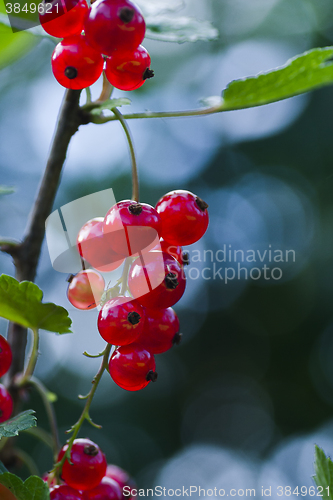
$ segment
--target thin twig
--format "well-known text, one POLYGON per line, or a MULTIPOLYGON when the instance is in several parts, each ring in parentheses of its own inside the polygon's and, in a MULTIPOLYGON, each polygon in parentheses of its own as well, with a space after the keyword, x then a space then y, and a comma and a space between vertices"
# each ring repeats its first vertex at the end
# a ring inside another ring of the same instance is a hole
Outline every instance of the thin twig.
POLYGON ((132 167, 132 200, 139 201, 139 183, 137 166, 135 152, 130 130, 123 116, 117 108, 113 108, 112 111, 121 124, 125 132, 129 147, 131 159, 132 167))

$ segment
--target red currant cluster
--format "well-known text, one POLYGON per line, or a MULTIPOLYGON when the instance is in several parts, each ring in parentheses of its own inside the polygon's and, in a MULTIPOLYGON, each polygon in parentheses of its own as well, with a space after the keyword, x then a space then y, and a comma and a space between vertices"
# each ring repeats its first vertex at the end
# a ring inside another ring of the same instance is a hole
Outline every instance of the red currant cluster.
POLYGON ((117 347, 111 357, 109 364, 109 372, 116 384, 125 389, 131 391, 142 389, 151 381, 156 380, 154 355, 165 352, 180 341, 178 318, 172 307, 182 296, 185 290, 186 280, 183 265, 189 262, 181 246, 193 244, 202 237, 208 226, 208 205, 198 197, 188 191, 177 190, 164 195, 158 202, 155 208, 147 204, 129 200, 122 201, 112 206, 104 218, 98 218, 88 221, 80 230, 77 239, 77 247, 80 254, 94 269, 81 271, 71 279, 68 289, 68 298, 73 305, 80 309, 89 309, 102 303, 98 318, 98 331, 105 341, 117 347), (127 266, 127 273, 118 284, 104 292, 104 280, 98 271, 111 271, 120 266, 125 260, 124 273, 127 266))
MULTIPOLYGON (((0 423, 8 420, 11 416, 13 409, 13 401, 11 396, 3 384, 0 384, 0 423)), ((6 374, 9 369, 11 365, 12 359, 12 353, 10 345, 4 337, 0 335, 0 377, 6 374)))
MULTIPOLYGON (((97 445, 88 439, 75 439, 70 454, 70 463, 67 459, 63 465, 61 479, 63 484, 56 486, 51 483, 50 490, 50 500, 124 500, 123 489, 126 485, 132 488, 134 484, 128 473, 115 465, 107 464, 105 456, 97 445)), ((61 450, 58 456, 58 461, 61 461, 68 447, 67 443, 61 450)), ((48 480, 47 474, 43 479, 48 480)))
POLYGON ((67 88, 74 89, 83 89, 97 81, 104 69, 106 77, 113 86, 119 89, 129 91, 141 87, 146 79, 151 78, 154 74, 150 67, 150 57, 146 49, 140 45, 145 35, 145 21, 138 7, 129 0, 96 0, 89 9, 86 0, 54 0, 50 5, 48 0, 44 0, 45 4, 52 7, 44 10, 39 14, 40 21, 46 32, 55 37, 64 38, 56 47, 52 56, 52 69, 55 77, 60 84, 67 88), (106 60, 104 67, 104 59, 104 55, 106 60))

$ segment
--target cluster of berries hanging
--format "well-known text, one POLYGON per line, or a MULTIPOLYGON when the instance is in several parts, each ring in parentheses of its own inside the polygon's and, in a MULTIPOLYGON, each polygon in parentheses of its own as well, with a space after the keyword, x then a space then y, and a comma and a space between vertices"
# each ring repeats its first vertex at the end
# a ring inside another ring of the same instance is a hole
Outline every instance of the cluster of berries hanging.
MULTIPOLYGON (((70 454, 71 455, 70 462, 66 460, 63 465, 61 479, 63 484, 56 486, 51 483, 50 490, 50 500, 123 500, 130 497, 124 495, 124 489, 127 485, 129 491, 134 485, 134 482, 124 470, 115 465, 107 464, 105 456, 97 445, 88 439, 75 439, 70 454)), ((69 445, 65 445, 61 450, 58 457, 58 462, 62 459, 69 445)), ((47 481, 48 477, 46 474, 43 479, 47 481)))
POLYGON ((182 245, 189 245, 199 240, 207 230, 209 218, 206 203, 190 191, 177 190, 164 195, 154 207, 128 199, 115 204, 104 217, 89 220, 80 230, 77 239, 77 248, 82 258, 94 268, 81 271, 71 279, 68 289, 68 299, 78 309, 89 309, 101 304, 98 319, 98 331, 105 341, 117 347, 111 357, 109 364, 109 372, 115 383, 126 390, 133 391, 141 389, 157 378, 154 355, 165 352, 180 341, 178 318, 172 307, 184 294, 186 283, 184 265, 188 263, 188 257, 182 250, 182 245), (122 282, 104 292, 105 284, 104 279, 98 271, 112 271, 125 262, 122 282))
POLYGON ((65 87, 71 89, 83 89, 95 83, 104 69, 106 77, 113 86, 121 90, 129 91, 141 87, 146 79, 151 78, 154 74, 150 67, 151 59, 146 49, 140 45, 145 35, 145 21, 138 7, 129 0, 96 0, 89 9, 86 0, 56 0, 49 4, 49 0, 44 0, 46 6, 52 5, 39 14, 41 24, 46 32, 55 37, 64 38, 55 48, 51 60, 53 73, 58 82, 65 87))
MULTIPOLYGON (((0 384, 0 423, 6 421, 11 417, 13 409, 13 401, 11 396, 3 384, 0 384)), ((12 353, 10 345, 4 337, 0 335, 0 377, 6 374, 10 367, 12 362, 12 353)))

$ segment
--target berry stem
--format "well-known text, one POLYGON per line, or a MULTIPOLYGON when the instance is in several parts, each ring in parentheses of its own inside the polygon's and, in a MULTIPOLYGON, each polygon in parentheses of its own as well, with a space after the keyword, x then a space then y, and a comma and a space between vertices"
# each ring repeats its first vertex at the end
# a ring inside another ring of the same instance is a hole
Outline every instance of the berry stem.
POLYGON ((122 284, 121 288, 120 295, 124 295, 127 290, 128 286, 128 278, 129 270, 131 266, 133 259, 132 259, 129 257, 127 257, 125 261, 124 267, 121 280, 122 280, 122 284))
POLYGON ((104 70, 103 73, 103 84, 101 93, 99 97, 95 103, 98 103, 103 102, 109 99, 110 99, 111 96, 114 88, 107 79, 104 70))
POLYGON ((95 393, 99 383, 105 370, 107 370, 109 357, 112 346, 111 344, 107 344, 104 353, 101 365, 97 373, 92 381, 92 386, 90 391, 87 397, 86 402, 80 417, 78 420, 71 428, 68 432, 72 432, 73 433, 71 437, 68 441, 68 447, 67 451, 60 461, 55 464, 54 468, 51 472, 49 476, 50 483, 55 475, 59 481, 61 473, 62 467, 66 459, 70 457, 70 453, 73 443, 77 436, 85 420, 94 426, 97 426, 92 421, 89 414, 90 407, 95 393))
POLYGON ((47 389, 37 377, 31 376, 29 383, 37 390, 41 397, 47 414, 51 430, 52 436, 52 448, 55 461, 56 460, 60 446, 59 441, 57 423, 54 408, 52 404, 49 399, 48 394, 49 391, 47 389))
POLYGON ((20 387, 24 386, 30 382, 33 373, 36 365, 38 356, 39 338, 39 334, 38 329, 32 329, 33 335, 33 343, 29 360, 28 364, 24 373, 22 377, 19 381, 19 385, 20 387))
POLYGON ((137 165, 134 147, 131 135, 130 130, 123 116, 116 107, 112 111, 121 124, 125 132, 129 147, 131 157, 132 167, 132 197, 131 199, 138 202, 139 200, 139 183, 137 165))

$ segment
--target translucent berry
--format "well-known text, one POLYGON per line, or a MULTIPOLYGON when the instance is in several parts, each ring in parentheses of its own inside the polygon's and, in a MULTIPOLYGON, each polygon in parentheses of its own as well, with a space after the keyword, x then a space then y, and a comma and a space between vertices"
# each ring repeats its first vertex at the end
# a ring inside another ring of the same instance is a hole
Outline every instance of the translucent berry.
POLYGON ((133 498, 126 495, 124 495, 123 487, 124 489, 125 485, 131 489, 136 488, 136 485, 134 481, 129 475, 126 471, 116 465, 110 464, 107 465, 106 477, 110 478, 114 480, 119 484, 122 494, 122 498, 123 500, 133 498))
POLYGON ((134 343, 130 345, 120 347, 113 352, 109 364, 109 368, 110 374, 115 383, 122 388, 129 391, 137 391, 147 386, 150 381, 155 381, 157 377, 157 373, 155 371, 155 363, 154 356, 134 343))
POLYGON ((81 493, 77 490, 67 485, 61 485, 53 487, 50 491, 50 500, 83 500, 83 497, 81 493))
POLYGON ((146 79, 152 78, 154 74, 150 68, 151 60, 148 52, 143 46, 139 46, 138 48, 132 51, 122 52, 115 52, 111 57, 106 60, 105 74, 110 83, 115 87, 121 90, 128 91, 134 90, 142 86, 146 79))
POLYGON ((129 200, 124 200, 114 205, 107 213, 104 220, 103 230, 105 235, 110 234, 110 244, 115 252, 126 256, 133 255, 145 248, 153 242, 159 234, 161 224, 159 215, 154 208, 150 205, 129 200))
POLYGON ((104 218, 95 218, 88 221, 79 231, 77 239, 77 247, 81 256, 91 264, 94 268, 103 272, 110 272, 119 267, 124 262, 124 257, 115 253, 110 246, 112 235, 106 234, 103 233, 103 224, 104 218))
POLYGON ((108 477, 104 477, 99 485, 94 488, 83 493, 83 500, 122 500, 122 492, 118 483, 114 480, 108 477))
POLYGON ((145 309, 146 317, 143 331, 136 343, 153 354, 159 354, 167 351, 175 344, 179 344, 181 340, 181 335, 179 332, 179 320, 174 310, 171 307, 166 309, 145 309))
MULTIPOLYGON (((62 470, 62 478, 68 486, 78 490, 83 491, 93 488, 99 484, 105 475, 107 465, 105 457, 97 445, 90 440, 81 438, 75 440, 70 453, 71 459, 71 463, 67 460, 65 460, 62 470)), ((61 450, 58 456, 58 461, 60 461, 68 448, 67 443, 61 450)))
POLYGON ((1 423, 7 420, 11 417, 13 409, 13 401, 11 396, 7 390, 4 386, 5 385, 0 384, 0 423, 1 423))
POLYGON ((143 254, 134 261, 130 269, 128 282, 130 291, 133 297, 137 299, 139 303, 146 307, 151 309, 160 308, 164 309, 170 307, 179 301, 185 290, 186 280, 182 266, 170 255, 164 252, 156 251, 152 251, 143 254))
POLYGON ((208 205, 201 199, 189 191, 181 190, 175 190, 163 196, 156 205, 156 209, 160 215, 162 222, 161 236, 170 243, 176 245, 189 245, 199 240, 204 234, 208 226, 209 218, 207 209, 208 205))
POLYGON ((91 46, 105 55, 111 56, 115 50, 123 51, 134 50, 141 44, 145 34, 145 23, 142 15, 139 9, 134 3, 129 0, 97 0, 92 5, 89 15, 85 21, 84 28, 87 39, 91 46))
POLYGON ((105 341, 111 344, 119 346, 130 344, 136 340, 142 332, 145 319, 145 315, 144 310, 136 300, 132 300, 128 297, 121 296, 112 299, 105 303, 99 313, 98 320, 98 329, 100 334, 105 341))
POLYGON ((59 83, 63 86, 70 89, 83 89, 93 84, 100 76, 103 70, 104 60, 101 54, 93 49, 87 42, 83 35, 79 34, 66 38, 56 46, 53 52, 51 60, 53 74, 59 83))
POLYGON ((52 36, 60 38, 64 38, 79 33, 83 30, 83 25, 89 9, 86 0, 54 0, 51 2, 44 0, 39 9, 39 20, 45 31, 52 36))
POLYGON ((81 271, 71 278, 67 292, 68 299, 74 307, 84 310, 95 308, 99 303, 103 294, 105 285, 104 279, 97 271, 90 269, 83 271, 81 271))
POLYGON ((2 336, 0 336, 0 377, 2 377, 9 369, 11 365, 12 359, 12 353, 11 348, 9 344, 6 339, 2 336))
POLYGON ((151 250, 163 251, 164 252, 170 255, 176 259, 181 265, 185 265, 189 263, 188 260, 187 253, 183 251, 182 247, 177 245, 171 244, 163 239, 164 238, 160 238, 160 239, 156 244, 155 246, 150 249, 151 250))

